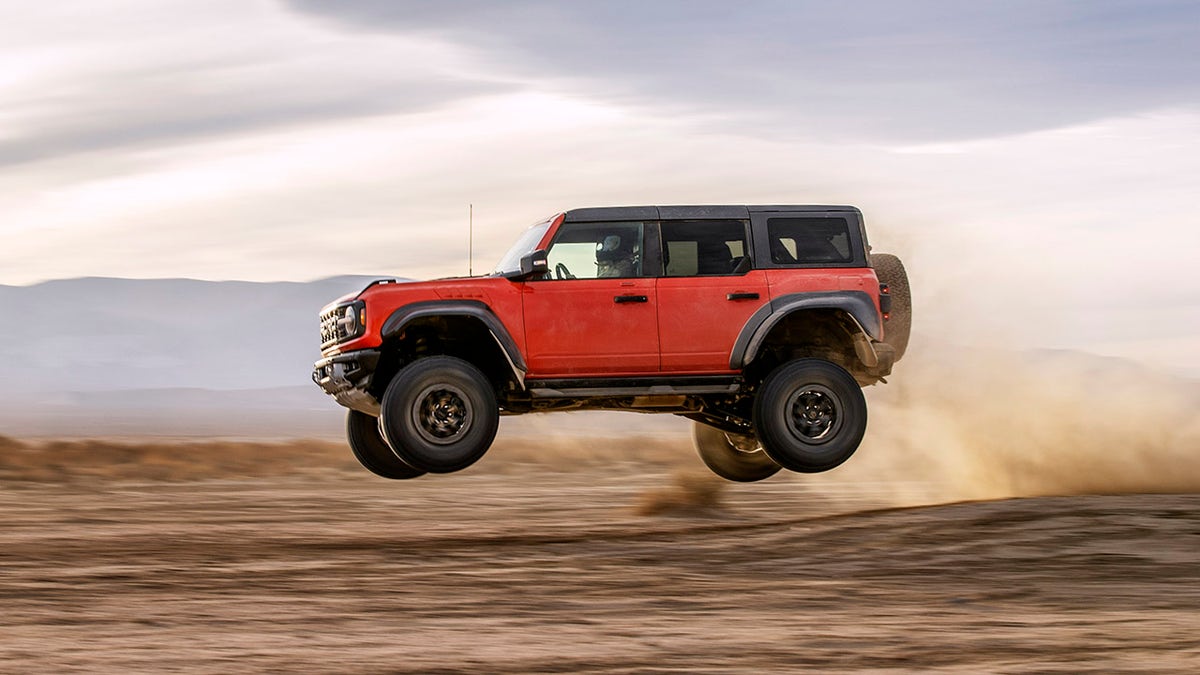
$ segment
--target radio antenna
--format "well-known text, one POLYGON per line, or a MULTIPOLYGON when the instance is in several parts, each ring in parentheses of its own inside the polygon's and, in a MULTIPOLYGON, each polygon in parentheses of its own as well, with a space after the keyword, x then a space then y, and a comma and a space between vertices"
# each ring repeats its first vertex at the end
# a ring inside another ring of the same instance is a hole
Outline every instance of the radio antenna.
POLYGON ((469 204, 469 226, 468 249, 468 276, 473 276, 473 204, 469 204))

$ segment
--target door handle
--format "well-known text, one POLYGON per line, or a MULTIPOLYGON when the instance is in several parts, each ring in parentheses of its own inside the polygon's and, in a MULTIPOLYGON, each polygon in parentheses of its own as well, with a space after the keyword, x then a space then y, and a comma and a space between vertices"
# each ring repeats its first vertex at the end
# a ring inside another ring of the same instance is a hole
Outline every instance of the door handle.
POLYGON ((648 297, 645 295, 620 295, 614 297, 614 302, 619 303, 629 303, 633 302, 638 303, 644 303, 648 302, 648 297))
POLYGON ((733 301, 738 300, 755 300, 761 298, 758 292, 735 292, 727 294, 727 300, 733 301))

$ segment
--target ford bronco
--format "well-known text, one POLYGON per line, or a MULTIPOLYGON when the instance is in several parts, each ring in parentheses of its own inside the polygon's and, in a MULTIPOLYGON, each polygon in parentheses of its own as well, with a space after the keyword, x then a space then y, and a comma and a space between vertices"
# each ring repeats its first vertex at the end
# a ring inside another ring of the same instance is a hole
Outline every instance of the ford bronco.
POLYGON ((320 313, 322 358, 314 364, 313 380, 348 410, 348 445, 365 468, 385 478, 402 479, 461 470, 480 459, 494 441, 500 415, 567 410, 597 409, 676 414, 694 421, 693 439, 702 461, 717 474, 732 481, 759 481, 781 470, 821 473, 850 458, 865 434, 868 412, 861 387, 883 381, 906 350, 911 318, 909 287, 904 268, 895 255, 871 254, 860 210, 847 206, 641 206, 574 209, 528 227, 490 275, 416 282, 382 280, 324 307, 320 313))

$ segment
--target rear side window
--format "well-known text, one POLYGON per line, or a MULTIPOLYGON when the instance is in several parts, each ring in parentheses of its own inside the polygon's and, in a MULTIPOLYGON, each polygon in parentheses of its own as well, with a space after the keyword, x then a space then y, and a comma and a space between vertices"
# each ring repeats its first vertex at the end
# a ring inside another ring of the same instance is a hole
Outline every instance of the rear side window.
POLYGON ((746 229, 744 222, 736 220, 712 220, 708 221, 665 221, 661 223, 665 277, 733 275, 738 268, 738 264, 747 256, 746 229))
POLYGON ((848 263, 853 260, 853 256, 848 221, 842 218, 806 218, 783 217, 767 219, 767 228, 772 262, 778 265, 848 263))

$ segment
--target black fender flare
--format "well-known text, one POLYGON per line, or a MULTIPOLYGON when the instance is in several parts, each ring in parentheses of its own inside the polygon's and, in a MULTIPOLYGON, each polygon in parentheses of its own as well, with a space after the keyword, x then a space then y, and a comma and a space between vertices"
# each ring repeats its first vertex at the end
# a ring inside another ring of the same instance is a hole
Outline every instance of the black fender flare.
POLYGON ((381 336, 386 339, 400 334, 408 324, 419 318, 434 316, 463 316, 480 320, 486 327, 505 355, 519 384, 524 388, 524 379, 527 367, 522 354, 515 341, 502 322, 491 310, 486 303, 476 300, 436 300, 411 303, 397 309, 385 320, 381 329, 381 336))
POLYGON ((867 336, 873 340, 879 340, 882 333, 880 315, 873 299, 865 291, 825 291, 819 292, 786 294, 773 299, 753 314, 744 325, 735 342, 730 357, 730 369, 740 370, 755 358, 762 343, 773 327, 787 316, 797 311, 820 309, 834 309, 844 311, 857 322, 867 336))

